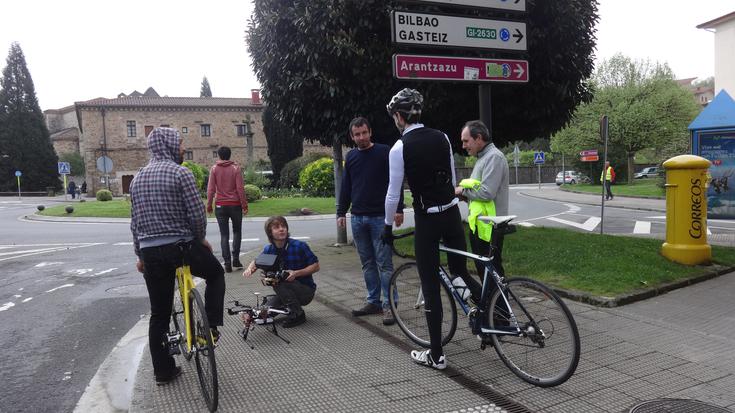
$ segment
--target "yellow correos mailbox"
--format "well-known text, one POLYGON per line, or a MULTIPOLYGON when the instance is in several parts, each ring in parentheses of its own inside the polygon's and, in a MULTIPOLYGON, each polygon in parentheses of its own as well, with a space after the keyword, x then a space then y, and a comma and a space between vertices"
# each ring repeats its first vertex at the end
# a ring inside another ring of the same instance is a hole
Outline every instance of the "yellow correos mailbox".
POLYGON ((707 172, 711 163, 707 159, 693 155, 682 155, 671 158, 663 163, 666 173, 666 241, 663 245, 661 251, 662 255, 672 261, 688 265, 707 264, 711 262, 711 248, 707 241, 707 205, 706 188, 708 176, 707 172))

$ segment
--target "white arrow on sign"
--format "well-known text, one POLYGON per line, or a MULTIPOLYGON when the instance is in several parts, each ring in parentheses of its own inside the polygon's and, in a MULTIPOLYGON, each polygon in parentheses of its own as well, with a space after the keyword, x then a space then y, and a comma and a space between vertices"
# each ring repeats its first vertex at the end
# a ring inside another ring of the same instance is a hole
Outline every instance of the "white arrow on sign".
POLYGON ((517 74, 517 77, 522 77, 525 72, 522 66, 517 64, 515 69, 512 71, 517 74))

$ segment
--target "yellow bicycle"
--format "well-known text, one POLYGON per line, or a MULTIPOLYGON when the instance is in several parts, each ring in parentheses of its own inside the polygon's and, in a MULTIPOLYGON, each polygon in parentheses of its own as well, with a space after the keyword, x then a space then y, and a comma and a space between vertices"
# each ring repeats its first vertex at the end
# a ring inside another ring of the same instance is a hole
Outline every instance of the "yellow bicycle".
POLYGON ((188 251, 192 245, 188 242, 180 242, 178 246, 182 252, 182 265, 177 268, 176 275, 178 297, 174 299, 172 314, 171 331, 168 336, 169 350, 171 354, 182 354, 188 362, 194 355, 200 386, 209 411, 214 412, 218 406, 218 378, 215 357, 215 341, 212 335, 203 300, 199 292, 195 287, 190 267, 188 263, 188 251))

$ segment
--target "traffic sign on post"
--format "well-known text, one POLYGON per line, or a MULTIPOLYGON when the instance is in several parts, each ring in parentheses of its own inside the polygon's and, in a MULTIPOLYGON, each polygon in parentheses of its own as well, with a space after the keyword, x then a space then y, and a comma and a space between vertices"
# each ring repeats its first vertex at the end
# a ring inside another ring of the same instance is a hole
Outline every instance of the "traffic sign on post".
POLYGON ((393 42, 399 44, 432 46, 437 47, 463 47, 477 49, 493 49, 523 51, 527 51, 526 36, 526 23, 510 21, 483 19, 462 17, 398 11, 393 11, 391 21, 393 42))
POLYGON ((543 152, 535 152, 534 155, 534 164, 540 165, 545 163, 545 153, 543 152))
POLYGON ((62 175, 66 175, 70 174, 70 163, 68 162, 58 162, 58 173, 62 175))
POLYGON ((394 76, 398 79, 463 81, 486 82, 523 83, 528 82, 528 62, 524 60, 500 59, 466 58, 443 56, 431 56, 396 54, 393 59, 394 76))
POLYGON ((595 150, 584 150, 579 153, 579 154, 581 157, 590 156, 598 156, 598 150, 594 149, 595 150))
POLYGON ((18 177, 22 176, 22 172, 20 170, 16 170, 15 172, 15 176, 18 177))
POLYGON ((524 11, 526 10, 526 0, 509 0, 511 1, 503 0, 415 0, 418 2, 423 2, 440 3, 448 5, 454 5, 469 6, 477 8, 497 9, 501 10, 524 11))
POLYGON ((586 156, 581 156, 580 160, 583 162, 594 162, 599 160, 599 156, 597 155, 590 155, 586 156))

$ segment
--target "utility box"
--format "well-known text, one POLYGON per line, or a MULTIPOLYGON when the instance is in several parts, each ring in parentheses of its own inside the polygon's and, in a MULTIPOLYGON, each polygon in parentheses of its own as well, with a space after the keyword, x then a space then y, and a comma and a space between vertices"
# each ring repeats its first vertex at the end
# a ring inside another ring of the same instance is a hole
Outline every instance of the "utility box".
POLYGON ((707 191, 708 172, 711 162, 704 158, 694 155, 682 155, 671 158, 663 163, 666 173, 666 241, 663 245, 661 252, 663 256, 672 261, 687 265, 707 264, 711 263, 711 247, 707 242, 707 191))

